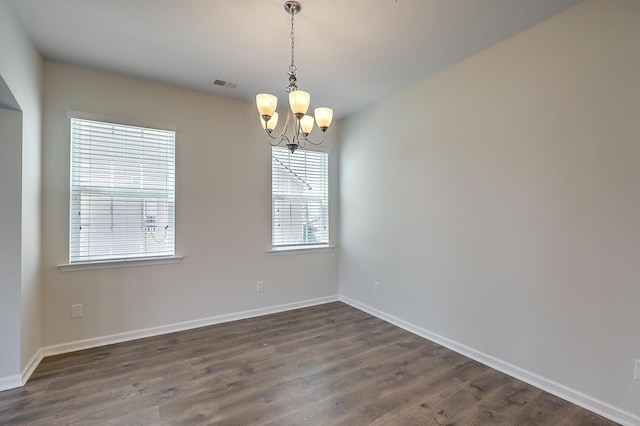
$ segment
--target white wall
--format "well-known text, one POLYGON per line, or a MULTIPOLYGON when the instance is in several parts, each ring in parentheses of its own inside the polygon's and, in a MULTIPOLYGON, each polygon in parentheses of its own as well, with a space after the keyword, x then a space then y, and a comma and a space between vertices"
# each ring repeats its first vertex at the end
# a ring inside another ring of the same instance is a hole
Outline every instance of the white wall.
MULTIPOLYGON (((43 343, 45 347, 240 312, 329 297, 338 295, 337 252, 329 252, 268 256, 266 252, 270 247, 270 180, 271 170, 270 147, 260 126, 255 105, 152 83, 49 62, 45 62, 45 80, 43 194, 43 343), (177 126, 176 158, 177 162, 176 253, 185 257, 183 263, 177 264, 60 273, 55 265, 68 262, 69 150, 69 121, 64 114, 68 109, 138 120, 145 122, 177 126), (84 318, 71 320, 71 304, 84 304, 84 318), (264 280, 265 292, 256 293, 256 283, 264 280)), ((332 185, 331 238, 335 243, 337 236, 337 180, 332 185)), ((336 171, 334 131, 328 144, 333 166, 336 171)))
POLYGON ((20 150, 21 144, 22 112, 0 108, 0 196, 2 200, 0 204, 0 259, 0 313, 0 378, 0 384, 5 383, 0 389, 7 387, 12 387, 19 384, 20 362, 20 258, 21 189, 19 184, 21 173, 20 150))
MULTIPOLYGON (((17 206, 11 207, 20 211, 19 220, 11 220, 6 226, 19 233, 20 237, 17 243, 3 244, 2 256, 9 255, 13 260, 17 256, 18 263, 12 264, 12 268, 18 268, 18 298, 3 302, 10 303, 13 309, 17 309, 18 318, 14 318, 11 324, 18 323, 20 339, 17 350, 13 345, 7 346, 3 344, 0 352, 19 350, 20 360, 17 372, 23 376, 28 375, 39 350, 41 339, 40 236, 41 116, 42 59, 22 29, 17 23, 5 1, 0 0, 0 75, 22 111, 22 124, 21 135, 18 139, 12 138, 10 143, 17 146, 3 147, 2 164, 11 164, 12 169, 18 173, 6 184, 11 187, 10 192, 21 195, 17 206), (4 150, 11 150, 11 156, 4 157, 4 150)), ((15 273, 7 272, 11 282, 15 282, 15 273)), ((3 126, 2 133, 4 138, 5 130, 3 126)), ((3 323, 0 329, 8 326, 3 323)))
POLYGON ((588 1, 420 82, 342 123, 340 138, 340 293, 353 301, 467 347, 475 354, 484 354, 514 368, 541 376, 541 381, 561 389, 596 408, 630 422, 640 422, 640 381, 633 381, 633 360, 640 357, 640 166, 640 48, 640 2, 633 0, 588 1), (370 291, 374 280, 382 283, 379 295, 370 291))

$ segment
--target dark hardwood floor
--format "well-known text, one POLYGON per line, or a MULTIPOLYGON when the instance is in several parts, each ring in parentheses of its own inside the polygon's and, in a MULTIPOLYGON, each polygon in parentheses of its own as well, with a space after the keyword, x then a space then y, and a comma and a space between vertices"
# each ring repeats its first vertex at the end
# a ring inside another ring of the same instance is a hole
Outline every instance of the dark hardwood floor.
POLYGON ((323 305, 45 358, 24 388, 0 392, 0 425, 131 425, 135 424, 164 425, 218 424, 223 425, 370 425, 611 425, 615 423, 342 303, 338 302, 323 305))

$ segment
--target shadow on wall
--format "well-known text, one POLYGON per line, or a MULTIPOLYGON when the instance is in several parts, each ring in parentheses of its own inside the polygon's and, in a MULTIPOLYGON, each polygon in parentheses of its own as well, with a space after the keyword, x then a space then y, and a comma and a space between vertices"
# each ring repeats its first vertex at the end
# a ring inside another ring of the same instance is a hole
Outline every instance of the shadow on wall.
POLYGON ((3 78, 0 75, 0 108, 13 110, 20 111, 20 108, 16 100, 3 78))

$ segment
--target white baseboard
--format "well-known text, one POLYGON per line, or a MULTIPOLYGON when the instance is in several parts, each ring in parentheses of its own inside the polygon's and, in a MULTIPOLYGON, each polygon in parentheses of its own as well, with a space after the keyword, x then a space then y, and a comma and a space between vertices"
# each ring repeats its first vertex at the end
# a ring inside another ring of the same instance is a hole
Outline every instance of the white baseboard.
POLYGON ((339 299, 345 303, 422 337, 441 345, 481 363, 518 379, 605 417, 626 426, 640 426, 640 417, 556 382, 484 353, 442 336, 424 329, 401 319, 342 295, 339 299))
POLYGON ((43 351, 41 347, 32 357, 22 371, 21 375, 22 385, 26 384, 36 368, 43 359, 43 351))
POLYGON ((172 324, 93 338, 44 347, 35 353, 20 375, 0 378, 0 391, 23 386, 44 357, 138 339, 244 319, 333 302, 338 300, 427 339, 509 375, 626 426, 640 426, 640 417, 551 380, 437 334, 347 297, 334 295, 327 297, 279 305, 172 324))
POLYGON ((44 347, 40 348, 32 357, 19 375, 0 377, 0 391, 21 387, 26 383, 44 357, 86 349, 143 338, 181 331, 238 320, 250 318, 338 301, 339 295, 332 296, 279 305, 196 320, 172 324, 93 338, 44 347))
POLYGON ((44 347, 40 349, 41 358, 44 357, 66 353, 144 338, 175 332, 244 319, 256 317, 280 312, 328 303, 338 301, 339 295, 313 299, 234 313, 216 316, 197 320, 183 322, 156 327, 109 335, 44 347))
POLYGON ((39 364, 43 358, 41 349, 39 349, 32 357, 22 371, 20 375, 11 376, 2 378, 0 378, 0 391, 8 390, 13 388, 22 387, 27 381, 35 369, 39 364))
POLYGON ((23 386, 23 383, 20 375, 13 375, 15 376, 1 377, 0 378, 0 391, 8 390, 11 389, 23 386))

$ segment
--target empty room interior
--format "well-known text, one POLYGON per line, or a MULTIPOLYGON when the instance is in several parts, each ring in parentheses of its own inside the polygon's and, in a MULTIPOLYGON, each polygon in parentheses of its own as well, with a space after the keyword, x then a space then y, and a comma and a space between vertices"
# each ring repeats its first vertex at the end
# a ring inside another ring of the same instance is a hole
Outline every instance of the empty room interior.
POLYGON ((302 0, 298 3, 281 0, 0 0, 0 424, 335 424, 442 425, 449 424, 640 425, 640 0, 302 0))

